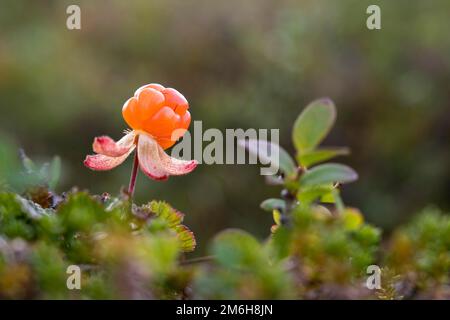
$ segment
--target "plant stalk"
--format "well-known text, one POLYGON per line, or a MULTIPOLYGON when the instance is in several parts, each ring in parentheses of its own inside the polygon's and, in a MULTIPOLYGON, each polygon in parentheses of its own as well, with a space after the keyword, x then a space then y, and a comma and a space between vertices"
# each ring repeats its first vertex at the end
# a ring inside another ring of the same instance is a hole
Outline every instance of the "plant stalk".
POLYGON ((133 198, 133 196, 135 188, 136 180, 138 171, 139 163, 137 151, 135 151, 134 158, 134 160, 131 174, 130 178, 129 189, 128 187, 128 192, 131 198, 133 198))

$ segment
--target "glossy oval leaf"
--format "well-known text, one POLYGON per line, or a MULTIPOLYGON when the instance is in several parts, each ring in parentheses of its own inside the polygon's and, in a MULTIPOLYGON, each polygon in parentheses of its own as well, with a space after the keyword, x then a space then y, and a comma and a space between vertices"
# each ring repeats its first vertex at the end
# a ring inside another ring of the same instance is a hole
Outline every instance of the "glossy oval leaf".
POLYGON ((238 142, 239 146, 246 149, 263 163, 270 163, 276 166, 288 177, 293 177, 296 173, 297 167, 294 161, 290 155, 279 145, 266 140, 248 139, 250 140, 239 140, 238 142))
POLYGON ((300 155, 303 153, 313 150, 327 135, 335 122, 336 114, 336 110, 333 102, 327 98, 322 98, 311 103, 303 110, 296 120, 293 129, 293 136, 292 136, 294 145, 300 155))
POLYGON ((305 153, 299 155, 299 160, 300 164, 304 167, 309 167, 318 163, 323 162, 338 156, 345 155, 349 155, 349 149, 344 147, 339 148, 322 148, 305 153))
POLYGON ((265 180, 266 184, 271 185, 283 185, 284 183, 283 177, 279 175, 267 175, 266 177, 265 175, 265 180))
POLYGON ((263 201, 260 205, 261 208, 266 211, 270 211, 270 212, 276 209, 281 210, 279 209, 283 210, 285 207, 285 201, 284 201, 281 199, 274 198, 270 198, 263 201))
MULTIPOLYGON (((309 204, 318 199, 322 199, 325 196, 331 193, 334 188, 333 183, 332 183, 327 184, 314 185, 306 186, 302 186, 298 192, 297 195, 297 200, 304 204, 309 204)), ((320 201, 323 202, 325 201, 320 201)))
POLYGON ((281 212, 278 210, 273 210, 272 215, 273 215, 273 219, 277 226, 281 225, 282 218, 281 216, 281 212))
POLYGON ((311 169, 302 175, 300 179, 300 183, 301 187, 307 186, 318 185, 337 182, 342 184, 351 182, 356 180, 358 177, 357 173, 351 168, 345 165, 333 163, 328 163, 330 164, 325 164, 316 166, 311 169))

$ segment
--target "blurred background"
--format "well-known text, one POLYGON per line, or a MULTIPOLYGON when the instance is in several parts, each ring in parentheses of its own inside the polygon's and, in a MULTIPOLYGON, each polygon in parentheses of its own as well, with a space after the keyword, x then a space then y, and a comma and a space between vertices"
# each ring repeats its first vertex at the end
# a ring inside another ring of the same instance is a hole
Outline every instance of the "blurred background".
MULTIPOLYGON (((367 220, 389 232, 395 226, 406 221, 426 204, 435 204, 446 210, 450 209, 450 38, 448 34, 450 22, 450 1, 427 1, 304 0, 288 1, 250 0, 213 1, 209 0, 95 1, 1 1, 0 5, 0 144, 2 167, 11 158, 5 154, 23 147, 31 158, 44 160, 58 154, 63 160, 63 176, 57 191, 61 192, 75 186, 96 193, 108 192, 115 195, 128 182, 132 158, 113 171, 97 173, 84 168, 82 162, 95 136, 106 134, 117 139, 126 127, 121 115, 122 105, 140 85, 155 82, 178 89, 189 101, 193 120, 203 120, 203 128, 279 128, 282 145, 292 153, 290 133, 295 118, 307 103, 319 97, 327 96, 333 99, 338 109, 337 124, 323 145, 350 146, 352 155, 338 160, 354 167, 360 174, 359 182, 344 187, 344 199, 347 204, 361 209, 367 220), (366 27, 366 9, 371 3, 381 6, 382 30, 370 32, 366 27), (66 7, 75 3, 81 7, 81 30, 67 30, 66 7)), ((280 191, 277 187, 267 186, 256 165, 202 165, 186 177, 173 177, 166 182, 156 182, 138 175, 137 202, 143 203, 153 199, 165 200, 186 214, 185 222, 195 233, 199 243, 197 254, 204 253, 206 241, 218 231, 228 227, 243 228, 262 238, 266 236, 272 223, 271 216, 259 209, 259 203, 269 197, 277 197, 280 191)))

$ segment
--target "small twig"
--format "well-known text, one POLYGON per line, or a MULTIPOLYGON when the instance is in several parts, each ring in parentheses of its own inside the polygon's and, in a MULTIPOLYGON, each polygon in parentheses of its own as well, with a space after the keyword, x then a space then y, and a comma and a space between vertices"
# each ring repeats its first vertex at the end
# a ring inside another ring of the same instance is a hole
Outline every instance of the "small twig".
POLYGON ((187 265, 201 263, 211 261, 214 259, 214 256, 205 256, 203 257, 195 258, 183 261, 179 264, 183 265, 187 265))

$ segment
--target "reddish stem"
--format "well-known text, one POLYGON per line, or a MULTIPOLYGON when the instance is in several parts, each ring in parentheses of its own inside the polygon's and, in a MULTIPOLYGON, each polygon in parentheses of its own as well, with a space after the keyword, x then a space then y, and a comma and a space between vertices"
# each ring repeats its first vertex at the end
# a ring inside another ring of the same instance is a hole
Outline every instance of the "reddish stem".
POLYGON ((138 171, 139 163, 137 151, 136 150, 134 157, 134 159, 132 171, 129 185, 128 192, 131 198, 133 197, 136 181, 138 171))

